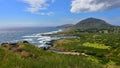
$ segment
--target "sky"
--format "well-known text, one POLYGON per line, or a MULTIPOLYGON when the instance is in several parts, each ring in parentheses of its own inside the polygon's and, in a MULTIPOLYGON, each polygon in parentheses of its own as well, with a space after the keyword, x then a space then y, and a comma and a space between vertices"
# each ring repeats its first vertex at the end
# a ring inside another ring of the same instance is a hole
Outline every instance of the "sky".
POLYGON ((56 26, 64 24, 75 24, 80 21, 86 18, 93 17, 105 20, 106 21, 111 24, 116 25, 120 25, 120 0, 0 0, 0 28, 18 27, 35 27, 52 26, 56 26))

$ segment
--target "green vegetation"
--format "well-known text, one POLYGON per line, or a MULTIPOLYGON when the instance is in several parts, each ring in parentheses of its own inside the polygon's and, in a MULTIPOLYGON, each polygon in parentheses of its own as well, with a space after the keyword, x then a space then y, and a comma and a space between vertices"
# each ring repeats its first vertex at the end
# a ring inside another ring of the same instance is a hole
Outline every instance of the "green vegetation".
POLYGON ((119 43, 120 39, 120 34, 115 34, 114 32, 114 34, 95 33, 79 32, 73 32, 73 34, 71 30, 69 33, 69 31, 67 32, 62 32, 59 34, 65 34, 70 35, 77 36, 80 38, 66 39, 61 39, 54 42, 55 47, 54 45, 53 49, 58 49, 58 50, 74 52, 84 53, 88 55, 89 55, 89 60, 92 60, 94 62, 103 64, 106 68, 120 68, 120 41, 119 43))
POLYGON ((56 27, 63 28, 69 28, 73 26, 73 24, 63 24, 65 25, 58 26, 56 27))
POLYGON ((93 43, 91 43, 87 42, 83 44, 83 46, 96 48, 101 49, 110 49, 110 46, 107 46, 103 44, 93 43))
POLYGON ((71 29, 78 32, 82 32, 95 33, 107 33, 105 34, 112 33, 120 33, 120 26, 115 26, 110 24, 103 20, 94 18, 89 18, 85 19, 70 27, 70 31, 71 29))
POLYGON ((32 45, 29 43, 23 42, 19 42, 21 43, 15 43, 11 44, 9 43, 5 43, 0 46, 0 68, 89 68, 93 67, 91 68, 96 68, 97 65, 97 68, 102 68, 102 65, 94 62, 90 62, 93 60, 89 60, 89 58, 88 57, 73 55, 67 55, 54 53, 50 51, 45 51, 32 45))
POLYGON ((83 31, 84 30, 91 30, 98 29, 98 30, 102 29, 106 29, 110 27, 113 27, 113 25, 109 24, 105 21, 100 19, 92 18, 89 18, 85 19, 79 22, 73 26, 73 29, 79 29, 83 31))
POLYGON ((119 26, 114 26, 109 24, 102 20, 93 18, 90 18, 83 20, 77 24, 73 26, 74 25, 63 25, 64 28, 70 28, 65 31, 50 35, 51 36, 53 35, 76 36, 79 38, 62 39, 54 41, 53 46, 51 49, 59 50, 65 52, 74 53, 78 53, 78 55, 66 54, 60 54, 56 52, 56 53, 51 50, 44 51, 43 49, 35 47, 35 46, 31 44, 26 41, 17 43, 5 43, 1 44, 0 49, 0 68, 120 68, 120 28, 119 26))
POLYGON ((66 30, 63 32, 56 33, 58 34, 68 36, 78 36, 78 38, 68 39, 61 39, 54 42, 54 46, 53 49, 55 49, 65 51, 74 52, 78 52, 82 54, 86 54, 89 55, 89 60, 92 60, 94 62, 103 64, 105 67, 106 68, 120 68, 120 26, 116 26, 109 24, 105 21, 100 19, 92 18, 87 18, 89 19, 85 19, 79 22, 70 28, 68 29, 70 30, 66 30))

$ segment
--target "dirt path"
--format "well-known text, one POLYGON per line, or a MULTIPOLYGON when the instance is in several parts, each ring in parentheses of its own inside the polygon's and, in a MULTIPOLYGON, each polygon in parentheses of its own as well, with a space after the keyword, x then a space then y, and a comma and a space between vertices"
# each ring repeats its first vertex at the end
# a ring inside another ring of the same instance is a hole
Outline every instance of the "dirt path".
POLYGON ((51 51, 56 53, 63 54, 75 55, 79 55, 88 56, 88 55, 84 53, 74 52, 69 52, 57 50, 51 50, 51 51))

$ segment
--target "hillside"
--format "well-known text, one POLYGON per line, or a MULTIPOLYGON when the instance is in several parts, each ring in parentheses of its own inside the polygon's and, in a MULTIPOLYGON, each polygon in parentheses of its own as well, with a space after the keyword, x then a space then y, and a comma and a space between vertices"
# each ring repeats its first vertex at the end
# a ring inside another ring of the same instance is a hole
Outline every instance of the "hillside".
POLYGON ((91 59, 90 61, 88 56, 87 58, 83 56, 67 55, 54 53, 50 51, 44 51, 43 49, 36 47, 28 42, 19 42, 17 43, 5 43, 1 44, 0 49, 0 68, 65 68, 63 67, 68 68, 80 68, 78 67, 84 68, 88 68, 93 67, 91 68, 96 68, 96 65, 98 68, 102 68, 102 65, 94 62, 91 62, 91 59))
POLYGON ((75 25, 71 24, 65 24, 63 25, 58 26, 56 27, 63 28, 69 28, 75 25))
POLYGON ((106 29, 113 26, 114 25, 109 24, 105 21, 100 19, 92 18, 88 18, 86 19, 85 19, 79 22, 72 27, 72 28, 77 29, 83 30, 94 29, 106 29))

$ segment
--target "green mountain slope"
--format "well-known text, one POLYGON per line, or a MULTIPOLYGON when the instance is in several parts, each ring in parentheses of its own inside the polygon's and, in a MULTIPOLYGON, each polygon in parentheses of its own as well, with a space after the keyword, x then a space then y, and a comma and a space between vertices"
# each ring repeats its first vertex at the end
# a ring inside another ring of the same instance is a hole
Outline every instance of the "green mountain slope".
POLYGON ((71 24, 65 24, 63 25, 58 26, 56 27, 63 28, 69 28, 75 25, 71 24))
POLYGON ((106 29, 113 26, 114 25, 109 24, 105 21, 100 19, 92 18, 89 18, 85 19, 79 22, 72 27, 75 29, 85 30, 92 29, 106 29))

